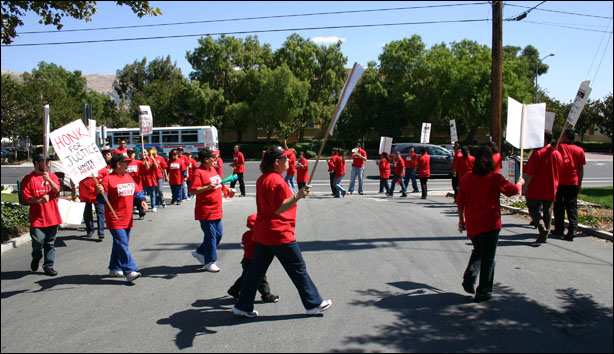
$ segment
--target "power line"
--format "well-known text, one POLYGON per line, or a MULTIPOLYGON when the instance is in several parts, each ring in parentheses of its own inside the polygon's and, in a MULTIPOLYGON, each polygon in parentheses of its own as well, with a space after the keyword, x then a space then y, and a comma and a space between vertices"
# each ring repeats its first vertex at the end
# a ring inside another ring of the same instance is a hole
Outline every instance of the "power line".
POLYGON ((232 35, 258 33, 286 32, 293 31, 303 31, 329 29, 365 28, 374 27, 397 26, 434 24, 459 23, 489 22, 489 19, 467 19, 465 20, 435 21, 413 22, 398 23, 376 24, 349 25, 341 26, 310 27, 302 28, 279 29, 259 30, 227 32, 196 34, 165 36, 131 38, 113 39, 95 40, 83 41, 57 42, 17 44, 3 45, 1 47, 17 47, 34 46, 55 45, 80 44, 110 42, 131 41, 143 40, 164 39, 176 38, 197 37, 224 35, 232 35))
POLYGON ((358 10, 353 10, 330 12, 295 14, 278 15, 255 17, 238 18, 209 20, 182 22, 155 24, 139 25, 121 26, 109 27, 73 29, 57 31, 53 30, 47 31, 32 31, 19 33, 19 35, 26 34, 60 33, 87 31, 123 29, 150 27, 167 26, 210 23, 227 22, 241 21, 285 18, 314 16, 348 14, 373 12, 394 11, 409 10, 438 8, 464 6, 481 5, 487 4, 486 2, 478 2, 474 3, 464 3, 439 5, 419 6, 405 7, 358 10))
MULTIPOLYGON (((555 10, 545 9, 541 8, 543 9, 536 9, 537 11, 541 11, 557 13, 579 16, 590 17, 605 19, 609 19, 609 17, 605 16, 594 15, 577 13, 568 12, 555 10)), ((529 7, 518 5, 511 4, 507 4, 504 6, 517 7, 522 8, 529 9, 529 7)))
POLYGON ((511 18, 506 19, 505 21, 520 21, 527 17, 530 12, 535 9, 547 1, 542 1, 542 2, 535 6, 531 8, 530 8, 521 14, 511 18))
POLYGON ((603 33, 612 33, 611 31, 607 30, 602 30, 590 29, 565 25, 560 25, 556 24, 546 23, 531 21, 524 21, 522 22, 542 25, 556 27, 572 29, 579 30, 594 32, 603 33))

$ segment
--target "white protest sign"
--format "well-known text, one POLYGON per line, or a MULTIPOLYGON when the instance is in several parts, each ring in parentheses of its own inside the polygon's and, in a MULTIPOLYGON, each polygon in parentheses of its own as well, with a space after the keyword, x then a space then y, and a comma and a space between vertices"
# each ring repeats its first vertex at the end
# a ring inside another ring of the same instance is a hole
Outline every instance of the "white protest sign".
POLYGON ((508 109, 506 133, 506 140, 512 145, 517 148, 530 149, 544 147, 544 136, 546 109, 546 103, 541 103, 528 105, 524 105, 508 96, 508 109), (526 108, 525 113, 523 118, 523 106, 526 108))
POLYGON ((548 112, 547 110, 546 114, 545 125, 545 129, 551 131, 552 131, 554 122, 556 115, 554 112, 548 112))
POLYGON ((330 129, 330 136, 334 135, 333 134, 334 128, 340 115, 346 104, 353 90, 361 76, 365 72, 366 67, 355 63, 352 70, 351 69, 350 74, 345 83, 335 111, 335 114, 332 121, 330 129))
POLYGON ((89 134, 91 137, 95 137, 96 135, 96 120, 89 119, 88 122, 88 128, 89 134))
POLYGON ((379 155, 380 155, 384 152, 390 154, 391 150, 391 146, 392 144, 393 138, 389 137, 381 137, 380 140, 379 155))
POLYGON ((452 120, 450 120, 450 129, 451 143, 453 144, 456 142, 458 142, 458 136, 457 134, 456 123, 454 119, 452 120))
POLYGON ((590 81, 583 81, 580 87, 575 98, 567 118, 566 121, 574 127, 575 126, 584 107, 592 90, 589 86, 590 81))
POLYGON ((429 143, 430 142, 431 124, 432 123, 423 123, 422 126, 421 136, 420 143, 425 144, 429 143))
POLYGON ((139 123, 140 135, 151 135, 153 132, 153 118, 150 106, 146 105, 139 105, 139 123))
POLYGON ((107 165, 97 145, 93 136, 90 136, 88 130, 80 119, 53 131, 50 135, 51 142, 56 153, 70 176, 71 180, 76 184, 85 178, 89 177, 107 165))

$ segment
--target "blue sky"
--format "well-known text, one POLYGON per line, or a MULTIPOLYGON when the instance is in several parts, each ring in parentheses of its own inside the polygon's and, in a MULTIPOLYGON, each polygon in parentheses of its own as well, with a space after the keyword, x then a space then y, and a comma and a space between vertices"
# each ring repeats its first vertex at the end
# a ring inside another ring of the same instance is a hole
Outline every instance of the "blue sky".
MULTIPOLYGON (((113 2, 99 1, 97 12, 89 23, 65 18, 63 31, 57 32, 53 26, 38 25, 38 18, 31 13, 23 18, 24 26, 18 28, 18 32, 47 30, 55 32, 40 34, 21 34, 13 44, 38 43, 203 34, 260 31, 267 30, 381 24, 492 19, 490 4, 486 2, 290 2, 210 2, 152 1, 151 6, 160 8, 164 15, 139 19, 127 6, 116 6, 113 2), (446 7, 250 20, 124 29, 71 32, 65 30, 117 26, 124 26, 314 13, 444 5, 464 5, 446 7)), ((539 85, 559 101, 568 102, 574 98, 582 80, 591 80, 591 99, 600 99, 612 91, 612 2, 568 1, 562 2, 513 1, 504 3, 504 19, 514 17, 537 5, 524 20, 517 22, 503 21, 503 44, 524 47, 530 44, 538 49, 541 57, 555 52, 555 56, 544 60, 550 67, 549 73, 539 77, 539 85)), ((115 74, 116 70, 146 56, 148 60, 169 55, 186 76, 193 70, 185 58, 186 52, 198 46, 198 36, 180 38, 79 44, 12 47, 3 46, 1 50, 1 69, 19 72, 30 71, 41 61, 58 64, 70 71, 79 70, 83 73, 115 74)), ((466 23, 441 23, 355 28, 336 28, 263 33, 256 33, 261 43, 269 43, 275 51, 293 31, 322 45, 338 39, 343 40, 342 51, 348 59, 347 68, 355 62, 365 65, 372 60, 377 62, 384 44, 416 34, 420 35, 427 48, 443 42, 447 44, 465 39, 473 40, 491 47, 491 21, 466 23)), ((237 37, 243 37, 249 34, 231 34, 237 37)))

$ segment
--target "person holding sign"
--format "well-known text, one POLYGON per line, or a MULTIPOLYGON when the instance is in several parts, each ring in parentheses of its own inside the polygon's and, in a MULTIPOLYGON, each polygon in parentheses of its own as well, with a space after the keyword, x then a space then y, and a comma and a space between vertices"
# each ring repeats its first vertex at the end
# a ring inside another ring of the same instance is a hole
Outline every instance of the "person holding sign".
POLYGON ((130 231, 133 226, 133 217, 132 211, 135 202, 139 203, 146 212, 147 206, 145 195, 142 190, 127 172, 128 165, 132 160, 122 155, 114 155, 111 160, 112 173, 104 177, 101 183, 97 186, 99 203, 104 203, 103 195, 106 194, 110 205, 105 206, 105 215, 107 226, 113 238, 113 242, 109 265, 109 276, 114 277, 121 277, 125 276, 127 281, 131 283, 140 277, 141 273, 137 272, 138 267, 131 255, 129 248, 130 231), (114 209, 117 217, 112 214, 110 206, 114 209))
POLYGON ((31 270, 34 272, 38 271, 40 260, 44 257, 43 269, 45 274, 49 276, 56 276, 58 273, 54 270, 55 254, 55 243, 58 227, 62 222, 58 206, 57 196, 60 194, 60 185, 58 177, 51 172, 47 172, 50 159, 42 154, 35 154, 33 157, 34 171, 25 176, 21 183, 21 187, 22 201, 29 205, 30 234, 32 241, 32 253, 31 270))
MULTIPOLYGON (((79 192, 78 197, 81 202, 86 202, 83 217, 86 228, 86 237, 92 237, 95 231, 92 212, 92 206, 94 207, 97 217, 98 241, 101 242, 104 238, 105 219, 104 210, 104 203, 98 203, 97 198, 98 193, 96 187, 108 173, 107 168, 105 167, 97 171, 97 175, 93 175, 89 178, 85 178, 80 181, 78 187, 79 192)), ((75 199, 76 192, 74 184, 71 179, 73 201, 75 199)))
POLYGON ((527 205, 532 221, 533 225, 537 225, 540 234, 535 243, 546 243, 551 224, 552 216, 552 208, 556 195, 559 182, 559 175, 560 171, 563 167, 563 161, 560 153, 553 147, 549 144, 552 140, 552 133, 549 131, 544 131, 544 148, 534 150, 526 165, 526 174, 525 193, 527 205), (540 211, 540 203, 541 205, 541 214, 540 211))
POLYGON ((376 162, 379 168, 380 176, 380 184, 379 193, 383 193, 390 194, 390 188, 388 182, 391 172, 390 162, 390 158, 387 152, 382 152, 381 157, 382 157, 380 161, 376 162))
POLYGON ((421 156, 418 159, 418 176, 420 180, 421 187, 422 193, 421 199, 426 199, 428 193, 427 188, 427 183, 430 176, 430 157, 427 152, 425 147, 421 147, 420 152, 421 156))
POLYGON ((367 162, 367 153, 362 147, 360 143, 357 143, 355 148, 353 149, 350 157, 353 159, 351 175, 350 180, 350 185, 348 190, 350 194, 353 194, 356 177, 358 177, 359 186, 358 187, 358 191, 359 195, 363 195, 363 188, 364 166, 366 160, 367 162))

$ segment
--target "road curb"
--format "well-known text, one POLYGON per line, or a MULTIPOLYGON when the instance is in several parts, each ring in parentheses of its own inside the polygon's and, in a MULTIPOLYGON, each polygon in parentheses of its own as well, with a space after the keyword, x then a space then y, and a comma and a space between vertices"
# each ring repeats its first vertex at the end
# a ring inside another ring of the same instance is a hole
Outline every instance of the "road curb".
POLYGON ((1 247, 1 254, 3 254, 8 251, 19 247, 23 245, 31 242, 31 238, 29 233, 27 233, 15 238, 11 239, 8 241, 2 242, 1 247))

